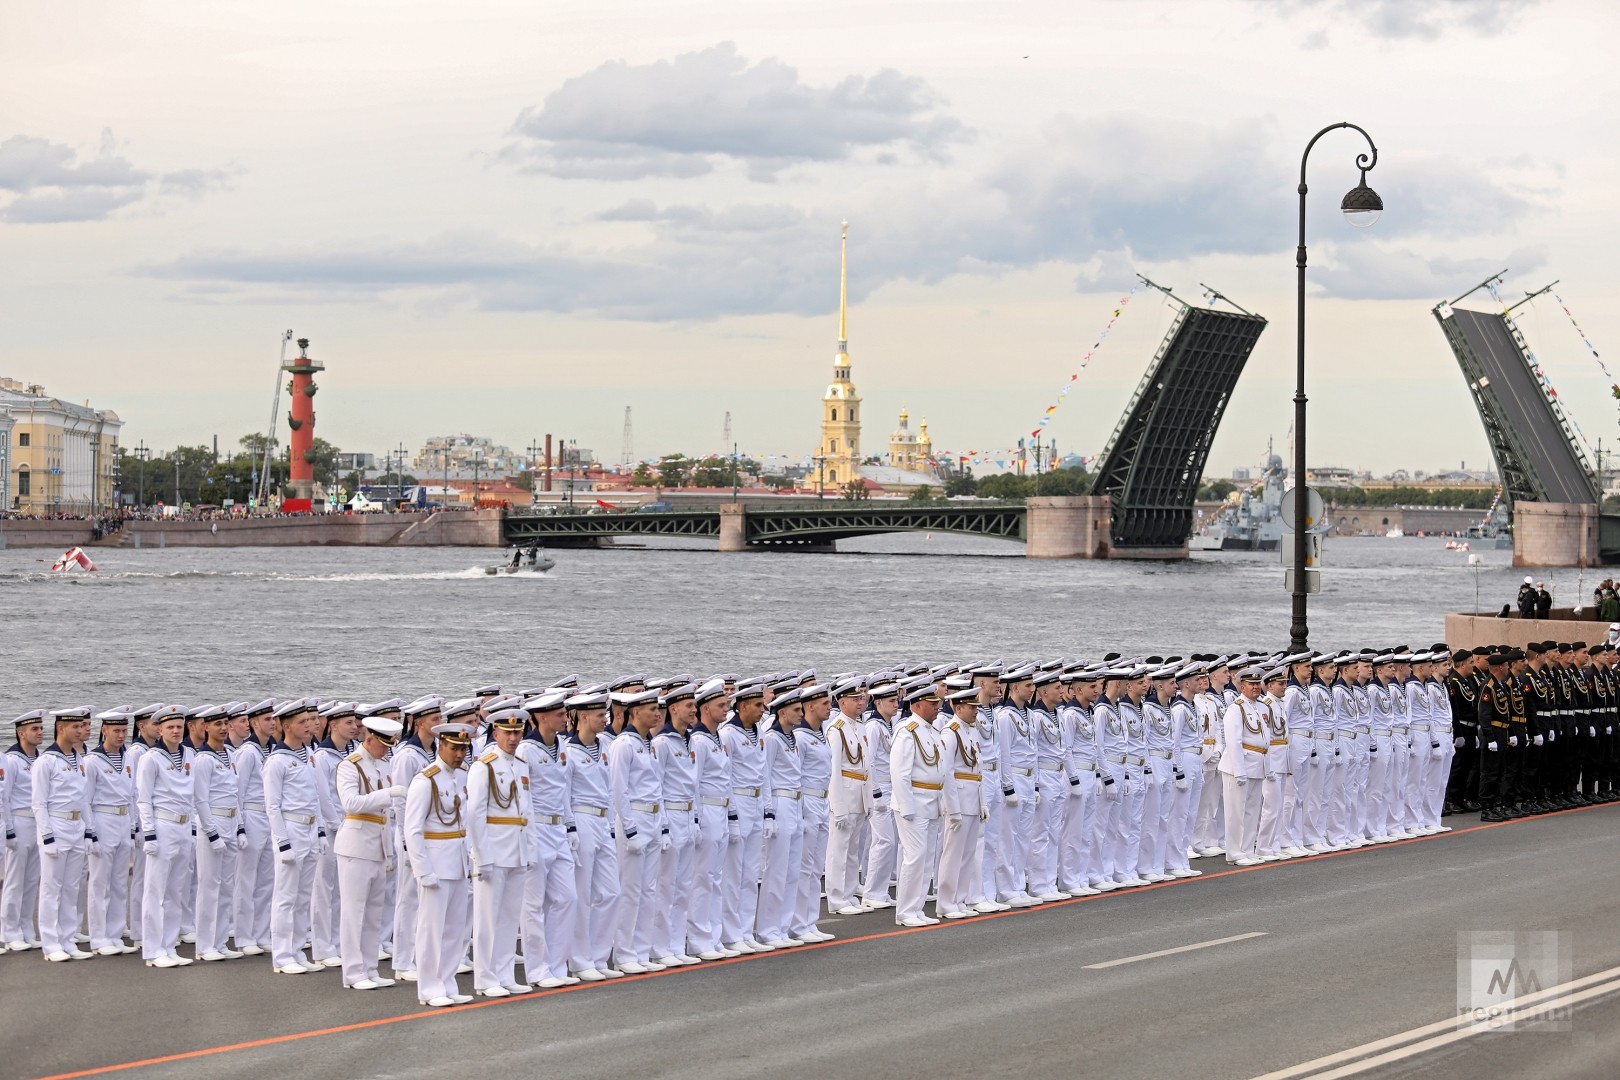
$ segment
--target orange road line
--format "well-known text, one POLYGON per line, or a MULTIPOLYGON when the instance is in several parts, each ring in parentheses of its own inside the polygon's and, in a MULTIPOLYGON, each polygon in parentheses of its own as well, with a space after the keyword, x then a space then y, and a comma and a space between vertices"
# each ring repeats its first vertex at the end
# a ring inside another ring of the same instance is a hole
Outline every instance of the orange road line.
MULTIPOLYGON (((398 1023, 435 1018, 480 1009, 683 973, 687 966, 619 978, 601 983, 586 983, 524 994, 316 1029, 46 1076, 38 1080, 74 1080, 374 1028, 398 1023)), ((799 953, 969 925, 998 918, 1039 913, 1046 910, 1260 870, 1385 849, 1595 809, 1610 803, 1560 810, 1502 822, 1482 823, 1445 832, 1343 851, 1327 852, 1248 867, 1232 867, 1215 873, 1088 896, 1044 903, 1039 906, 977 915, 968 920, 951 920, 935 925, 901 928, 800 946, 790 951, 799 953)), ((702 964, 697 970, 772 958, 772 954, 750 954, 702 964)))

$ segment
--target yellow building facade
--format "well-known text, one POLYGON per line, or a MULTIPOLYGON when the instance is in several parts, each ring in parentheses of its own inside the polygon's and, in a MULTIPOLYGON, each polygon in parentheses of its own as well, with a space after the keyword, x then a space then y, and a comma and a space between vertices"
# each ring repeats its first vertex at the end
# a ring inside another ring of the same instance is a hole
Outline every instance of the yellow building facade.
POLYGON ((903 406, 899 415, 898 428, 891 434, 887 464, 895 468, 918 473, 931 473, 934 469, 932 443, 928 431, 928 422, 926 418, 922 419, 919 432, 912 432, 909 428, 909 413, 903 406))
POLYGON ((6 507, 14 512, 29 515, 100 513, 113 507, 117 482, 118 437, 123 423, 115 412, 62 401, 46 394, 42 387, 0 377, 0 405, 10 416, 9 459, 6 463, 6 507))

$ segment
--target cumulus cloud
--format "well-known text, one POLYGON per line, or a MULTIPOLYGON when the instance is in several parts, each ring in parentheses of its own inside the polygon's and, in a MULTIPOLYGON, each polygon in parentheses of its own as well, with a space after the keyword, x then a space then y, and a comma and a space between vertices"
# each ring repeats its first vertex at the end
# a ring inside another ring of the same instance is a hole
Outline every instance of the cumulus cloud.
MULTIPOLYGON (((1536 5, 1540 0, 1256 0, 1289 13, 1306 10, 1326 12, 1335 22, 1354 21, 1373 35, 1385 39, 1430 41, 1437 40, 1450 29, 1458 28, 1483 36, 1492 36, 1505 32, 1522 12, 1536 5)), ((1306 39, 1307 47, 1318 48, 1326 44, 1325 32, 1319 28, 1306 39)))
POLYGON ((222 170, 187 169, 162 174, 139 168, 120 153, 111 129, 105 129, 94 154, 83 154, 72 146, 33 136, 15 135, 0 142, 0 192, 13 196, 0 203, 0 223, 41 224, 103 220, 121 209, 148 198, 177 196, 191 199, 229 185, 229 174, 222 170))
POLYGON ((642 66, 615 60, 565 82, 540 105, 522 110, 502 156, 520 167, 561 177, 624 180, 656 176, 681 178, 708 174, 724 161, 742 162, 751 178, 766 182, 791 165, 846 160, 864 149, 887 155, 899 147, 926 158, 940 158, 969 132, 943 109, 943 100, 922 80, 887 68, 869 76, 852 75, 826 87, 807 84, 794 68, 770 57, 751 65, 730 42, 642 66))
POLYGON ((1438 256, 1390 244, 1331 241, 1312 251, 1312 264, 1307 274, 1313 292, 1345 299, 1404 300, 1428 300, 1436 303, 1458 294, 1508 267, 1517 279, 1545 271, 1547 250, 1540 246, 1520 247, 1506 253, 1486 253, 1475 256, 1438 256))
MULTIPOLYGON (((581 251, 566 235, 531 245, 483 233, 456 234, 410 243, 362 241, 298 251, 196 253, 146 271, 168 279, 361 296, 415 296, 491 309, 578 312, 635 320, 699 320, 742 314, 825 312, 836 298, 838 216, 850 216, 857 270, 850 285, 856 299, 889 281, 933 282, 958 274, 990 275, 1054 263, 1076 267, 1078 288, 1120 278, 1131 267, 1212 257, 1292 255, 1298 161, 1267 149, 1283 144, 1269 121, 1241 121, 1218 127, 1119 116, 1099 119, 1056 118, 1025 146, 1007 148, 998 164, 981 172, 901 174, 840 200, 836 212, 778 203, 710 204, 633 198, 593 214, 591 221, 618 223, 613 247, 581 251)), ((1347 135, 1312 155, 1312 286, 1336 295, 1425 297, 1473 271, 1467 259, 1453 263, 1433 252, 1491 251, 1498 236, 1536 213, 1546 197, 1518 181, 1532 166, 1505 162, 1482 169, 1406 155, 1385 158, 1369 177, 1389 207, 1377 229, 1352 241, 1337 212, 1338 197, 1356 182, 1355 156, 1364 146, 1347 135)))

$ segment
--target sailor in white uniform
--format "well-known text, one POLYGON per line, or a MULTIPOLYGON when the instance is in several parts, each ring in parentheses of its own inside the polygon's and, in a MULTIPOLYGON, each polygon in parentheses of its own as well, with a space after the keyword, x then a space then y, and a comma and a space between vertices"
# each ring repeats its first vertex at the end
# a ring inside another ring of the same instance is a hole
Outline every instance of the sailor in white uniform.
POLYGON ((993 712, 998 741, 1003 799, 1001 847, 998 871, 998 900, 1013 906, 1026 906, 1040 902, 1027 891, 1027 875, 1031 837, 1034 832, 1037 758, 1027 709, 1032 692, 1033 668, 1016 668, 1000 676, 1007 695, 993 712))
POLYGON ((828 799, 834 762, 824 726, 831 712, 830 684, 815 684, 799 689, 803 716, 793 735, 800 759, 800 808, 802 834, 797 892, 788 929, 790 939, 804 944, 832 940, 834 936, 818 927, 829 840, 830 824, 828 799))
POLYGON ((1220 765, 1225 793, 1226 860, 1239 866, 1257 866, 1256 850, 1261 799, 1261 785, 1266 773, 1268 750, 1267 723, 1270 709, 1262 700, 1262 673, 1253 666, 1246 666, 1239 676, 1241 697, 1227 708, 1223 719, 1225 747, 1220 765))
POLYGON ((471 742, 472 728, 464 723, 444 723, 431 728, 436 758, 410 781, 400 827, 414 885, 418 891, 415 949, 418 1002, 433 1008, 472 1002, 472 996, 460 994, 456 982, 456 972, 470 940, 470 912, 469 863, 466 835, 466 771, 462 768, 471 742))
POLYGON ((385 921, 391 915, 386 900, 386 878, 395 858, 395 807, 403 802, 408 789, 393 783, 389 756, 402 731, 401 722, 373 714, 362 721, 365 734, 360 746, 340 761, 335 774, 336 791, 342 817, 333 845, 337 860, 341 913, 339 933, 343 986, 360 991, 394 986, 395 979, 381 977, 378 966, 385 921))
MULTIPOLYGON (((391 777, 395 785, 409 789, 411 780, 434 760, 432 728, 440 721, 441 697, 431 696, 408 704, 402 708, 402 738, 394 745, 390 760, 391 777)), ((415 982, 417 967, 415 949, 419 890, 412 877, 403 828, 396 830, 396 864, 399 869, 393 918, 393 945, 392 968, 396 979, 415 982)), ((404 809, 396 803, 396 814, 404 809)))
POLYGON ((32 768, 38 757, 43 737, 44 711, 36 710, 17 717, 13 722, 16 741, 0 757, 0 780, 3 784, 6 853, 3 885, 0 889, 0 936, 8 950, 16 952, 40 947, 40 939, 36 934, 40 872, 40 853, 35 815, 32 805, 32 768))
POLYGON ((683 676, 660 692, 659 706, 667 715, 667 723, 652 739, 661 780, 664 825, 669 842, 659 858, 657 896, 652 929, 652 960, 667 967, 692 965, 701 961, 687 949, 687 931, 693 891, 696 849, 698 841, 697 784, 695 753, 692 743, 692 727, 696 718, 695 694, 697 687, 683 676))
POLYGON ((233 758, 225 739, 228 717, 225 709, 216 706, 205 709, 198 717, 204 721, 204 740, 196 749, 193 780, 196 816, 195 857, 197 872, 195 911, 197 926, 196 958, 206 961, 222 961, 243 955, 227 946, 231 926, 238 853, 245 848, 247 840, 233 758))
POLYGON ((763 844, 758 911, 756 921, 758 939, 772 948, 789 948, 803 944, 792 937, 791 930, 802 858, 803 832, 801 794, 802 756, 793 734, 804 711, 799 689, 786 689, 769 703, 776 722, 760 737, 764 753, 764 787, 768 796, 762 829, 763 844))
POLYGON ((1061 670, 1042 671, 1033 677, 1034 695, 1026 712, 1036 759, 1035 787, 1038 802, 1031 820, 1032 830, 1028 862, 1029 893, 1047 902, 1068 898, 1056 887, 1060 872, 1064 813, 1069 801, 1070 784, 1063 729, 1057 715, 1062 695, 1061 670))
POLYGON ((660 858, 668 838, 662 810, 662 776, 651 737, 660 725, 657 689, 617 693, 612 700, 626 708, 626 728, 605 751, 612 785, 612 818, 616 835, 620 889, 614 944, 615 969, 633 975, 664 968, 652 958, 652 931, 660 858))
POLYGON ((722 939, 724 888, 723 876, 728 846, 734 838, 740 838, 740 822, 731 806, 732 779, 729 759, 719 733, 729 703, 724 681, 717 677, 700 686, 694 696, 698 722, 690 737, 698 799, 698 837, 694 858, 693 886, 688 927, 689 952, 702 960, 717 960, 740 954, 725 948, 722 939))
POLYGON ((339 763, 356 749, 360 726, 354 702, 334 701, 318 710, 326 723, 326 737, 315 744, 311 756, 321 783, 323 813, 314 882, 312 888, 312 949, 315 960, 327 967, 339 967, 342 963, 339 940, 341 902, 338 883, 337 861, 331 845, 341 821, 341 810, 336 787, 336 774, 339 763))
POLYGON ((1070 896, 1097 895, 1100 891, 1093 883, 1102 879, 1098 857, 1098 836, 1099 764, 1101 757, 1093 708, 1101 692, 1101 668, 1085 667, 1065 672, 1061 678, 1068 698, 1057 714, 1062 728, 1070 783, 1061 839, 1059 888, 1070 896))
POLYGON ((79 948, 74 939, 81 923, 81 900, 86 881, 89 852, 97 837, 90 801, 85 759, 90 711, 87 707, 52 711, 54 740, 32 764, 31 801, 37 829, 36 839, 42 857, 37 916, 45 959, 55 962, 89 958, 95 954, 79 948))
POLYGON ((941 830, 941 804, 947 766, 943 745, 933 723, 939 712, 940 699, 931 684, 910 693, 905 700, 913 714, 896 726, 891 750, 890 781, 894 790, 894 810, 900 849, 899 880, 896 901, 896 922, 905 927, 925 926, 940 921, 925 914, 923 907, 928 883, 934 868, 926 864, 935 837, 941 830))
POLYGON ((284 974, 303 974, 323 968, 302 951, 311 934, 311 899, 319 850, 324 841, 321 822, 329 818, 323 786, 312 761, 309 741, 317 720, 312 700, 296 697, 274 710, 282 735, 263 766, 263 794, 275 860, 271 918, 271 957, 275 971, 284 974))
POLYGON ((1177 879, 1201 875, 1190 866, 1192 833, 1200 805, 1205 776, 1202 758, 1203 731, 1194 701, 1205 680, 1205 663, 1195 660, 1180 664, 1176 672, 1176 690, 1170 701, 1170 713, 1173 730, 1175 780, 1173 787, 1173 806, 1169 825, 1170 835, 1167 847, 1168 864, 1166 872, 1177 879))
POLYGON ((969 686, 951 693, 948 699, 954 714, 939 730, 938 741, 944 753, 941 800, 944 826, 937 880, 936 915, 944 919, 959 920, 979 913, 971 905, 982 880, 979 862, 982 852, 980 834, 987 815, 980 790, 981 776, 978 753, 978 687, 969 686))
POLYGON ((136 769, 136 799, 142 834, 142 850, 146 863, 142 912, 141 951, 147 967, 168 968, 190 965, 193 960, 179 957, 176 950, 181 931, 182 895, 188 884, 190 833, 194 810, 193 773, 194 751, 182 745, 185 726, 184 710, 166 705, 153 714, 160 741, 142 755, 136 769))
POLYGON ((844 915, 860 914, 864 910, 856 896, 860 870, 859 827, 865 816, 870 785, 866 756, 866 744, 860 718, 867 701, 864 678, 851 676, 834 685, 832 694, 838 708, 822 728, 830 755, 829 793, 827 799, 830 828, 825 861, 825 879, 828 910, 835 914, 844 915))
POLYGON ((869 838, 860 897, 863 908, 878 910, 895 906, 888 890, 896 869, 898 849, 892 810, 892 789, 889 782, 890 751, 894 725, 899 711, 899 686, 893 682, 882 682, 873 686, 871 693, 872 710, 863 726, 868 782, 866 809, 866 822, 869 838))
POLYGON ((566 724, 565 702, 570 695, 567 689, 549 689, 524 703, 531 725, 515 752, 528 772, 530 835, 533 858, 524 887, 522 906, 523 960, 526 980, 544 989, 576 984, 581 980, 567 972, 577 918, 575 853, 580 845, 566 766, 561 762, 566 743, 561 736, 566 724))
POLYGON ((263 771, 274 737, 274 699, 266 699, 247 706, 244 711, 249 727, 248 735, 234 746, 232 755, 247 844, 238 855, 233 899, 235 910, 233 925, 235 950, 249 956, 264 955, 269 942, 270 911, 275 862, 264 798, 263 771))
POLYGON ((501 709, 489 715, 490 736, 487 750, 468 768, 467 825, 473 880, 473 930, 474 992, 493 999, 531 991, 532 987, 515 979, 516 940, 521 916, 524 880, 532 860, 528 834, 528 770, 515 754, 529 717, 522 709, 501 709))
POLYGON ((602 734, 607 722, 608 693, 589 689, 565 699, 571 735, 561 752, 561 764, 565 767, 579 846, 574 853, 577 907, 569 971, 584 982, 597 982, 623 975, 609 964, 617 917, 619 874, 611 817, 612 789, 608 766, 604 759, 602 734))
POLYGON ((759 892, 756 883, 760 881, 765 816, 772 801, 765 792, 766 778, 765 761, 759 725, 765 706, 764 685, 739 683, 734 698, 735 717, 720 728, 721 737, 731 768, 732 789, 730 810, 738 816, 738 830, 728 847, 723 878, 724 895, 722 929, 724 949, 741 953, 772 951, 754 936, 759 892))
POLYGON ((99 745, 86 756, 86 774, 97 842, 90 851, 86 923, 92 951, 104 956, 135 952, 135 946, 123 944, 129 928, 129 893, 134 844, 138 832, 132 768, 126 760, 125 747, 130 721, 128 710, 114 709, 97 714, 100 730, 99 745))

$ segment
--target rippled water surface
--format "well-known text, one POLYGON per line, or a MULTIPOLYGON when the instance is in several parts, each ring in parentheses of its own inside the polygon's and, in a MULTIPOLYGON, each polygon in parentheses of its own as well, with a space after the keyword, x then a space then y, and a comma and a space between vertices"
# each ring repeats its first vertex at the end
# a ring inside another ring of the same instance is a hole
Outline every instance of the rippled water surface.
MULTIPOLYGON (((54 550, 0 550, 0 654, 5 656, 0 723, 29 708, 84 704, 192 703, 306 693, 368 700, 435 690, 455 694, 493 680, 524 688, 565 673, 762 671, 804 666, 869 670, 895 661, 1099 655, 1106 650, 1179 652, 1283 646, 1287 642, 1290 606, 1277 553, 1201 553, 1179 564, 1028 560, 1021 546, 972 538, 914 534, 844 542, 838 554, 730 553, 675 547, 554 551, 558 566, 548 574, 488 577, 482 568, 501 557, 489 549, 310 548, 92 550, 100 572, 65 578, 46 573, 54 550)), ((1433 539, 1345 538, 1328 541, 1324 593, 1311 599, 1312 646, 1325 647, 1438 641, 1445 611, 1473 608, 1476 578, 1466 558, 1433 539)), ((1482 606, 1493 610, 1512 598, 1523 573, 1510 568, 1510 551, 1489 549, 1478 577, 1482 606)), ((1560 606, 1590 593, 1594 578, 1573 570, 1542 572, 1560 606)))

